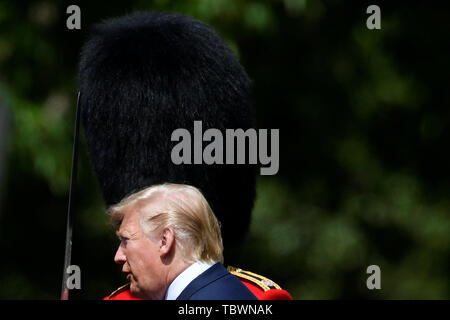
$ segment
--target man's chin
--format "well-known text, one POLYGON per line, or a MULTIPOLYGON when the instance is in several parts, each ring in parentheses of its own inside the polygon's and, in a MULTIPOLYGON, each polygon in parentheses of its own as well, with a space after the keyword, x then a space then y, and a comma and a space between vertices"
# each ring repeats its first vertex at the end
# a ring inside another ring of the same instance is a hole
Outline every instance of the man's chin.
POLYGON ((164 299, 163 296, 161 297, 155 295, 148 292, 145 292, 145 290, 141 290, 137 284, 133 281, 131 282, 130 283, 130 291, 133 296, 146 300, 162 300, 164 299))
POLYGON ((130 284, 130 291, 132 295, 138 298, 144 298, 141 291, 137 285, 134 281, 131 281, 130 284))

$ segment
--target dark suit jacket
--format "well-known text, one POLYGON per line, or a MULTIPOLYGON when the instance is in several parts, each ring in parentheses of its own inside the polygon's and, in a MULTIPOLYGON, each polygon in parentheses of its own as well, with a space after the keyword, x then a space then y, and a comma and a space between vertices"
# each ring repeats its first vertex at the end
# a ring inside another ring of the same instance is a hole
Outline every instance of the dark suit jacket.
POLYGON ((182 292, 178 297, 177 300, 258 300, 255 296, 238 278, 228 272, 228 270, 220 263, 216 263, 192 281, 182 292))

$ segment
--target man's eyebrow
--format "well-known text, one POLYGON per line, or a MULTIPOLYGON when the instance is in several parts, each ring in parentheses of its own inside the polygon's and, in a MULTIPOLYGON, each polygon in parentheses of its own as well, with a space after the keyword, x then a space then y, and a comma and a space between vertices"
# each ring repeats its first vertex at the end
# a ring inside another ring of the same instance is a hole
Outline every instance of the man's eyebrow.
POLYGON ((126 231, 122 232, 118 230, 116 231, 116 235, 120 238, 128 237, 128 232, 126 231))

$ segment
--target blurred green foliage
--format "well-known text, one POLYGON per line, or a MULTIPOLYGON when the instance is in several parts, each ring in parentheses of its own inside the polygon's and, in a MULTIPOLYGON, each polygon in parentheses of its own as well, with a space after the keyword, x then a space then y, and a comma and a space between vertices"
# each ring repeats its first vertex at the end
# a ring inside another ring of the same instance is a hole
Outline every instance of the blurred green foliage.
MULTIPOLYGON (((0 1, 0 93, 7 102, 12 121, 9 143, 7 174, 0 214, 0 249, 4 258, 0 266, 0 299, 56 299, 59 295, 64 249, 65 220, 70 171, 79 50, 94 23, 135 10, 157 10, 183 12, 211 24, 230 45, 254 81, 254 102, 259 128, 281 128, 280 170, 277 176, 260 177, 250 234, 240 248, 225 248, 226 262, 268 276, 288 290, 295 299, 372 298, 395 299, 444 299, 450 296, 450 200, 450 155, 447 151, 450 97, 448 87, 448 8, 407 2, 381 3, 382 30, 368 30, 365 25, 367 4, 337 1, 285 0, 256 1, 222 0, 81 2, 82 31, 70 31, 65 28, 67 1, 34 0, 26 2, 0 1), (382 289, 371 291, 366 288, 366 267, 372 264, 380 265, 382 273, 382 289)), ((73 262, 82 269, 82 290, 73 292, 74 299, 99 299, 123 282, 119 269, 112 260, 117 242, 104 214, 103 204, 83 143, 81 146, 73 262)))

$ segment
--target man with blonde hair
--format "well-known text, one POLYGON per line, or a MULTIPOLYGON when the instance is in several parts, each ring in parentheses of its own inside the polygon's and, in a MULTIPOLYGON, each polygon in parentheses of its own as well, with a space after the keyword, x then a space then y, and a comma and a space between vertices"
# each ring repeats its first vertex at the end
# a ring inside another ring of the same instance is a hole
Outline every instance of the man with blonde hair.
POLYGON ((178 184, 163 184, 152 186, 133 194, 109 209, 110 218, 117 225, 120 244, 114 259, 116 263, 123 264, 122 270, 130 282, 129 289, 134 296, 145 299, 166 300, 196 300, 200 299, 219 300, 233 299, 238 300, 256 300, 255 295, 236 277, 228 272, 223 265, 223 246, 219 224, 207 201, 199 190, 193 186, 178 184))

